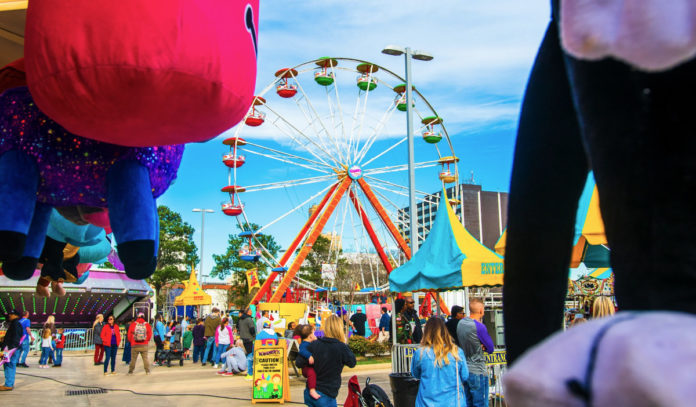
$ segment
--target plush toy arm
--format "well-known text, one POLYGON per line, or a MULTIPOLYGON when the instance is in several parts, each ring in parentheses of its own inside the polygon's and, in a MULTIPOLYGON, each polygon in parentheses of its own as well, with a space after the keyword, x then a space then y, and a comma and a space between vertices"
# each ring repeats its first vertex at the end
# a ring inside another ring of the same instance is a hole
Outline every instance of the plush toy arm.
POLYGON ((109 218, 118 247, 119 256, 124 265, 127 276, 132 279, 144 279, 155 273, 158 236, 158 221, 156 205, 152 193, 148 169, 136 161, 119 161, 109 171, 107 175, 107 200, 109 212, 109 218))
POLYGON ((48 205, 36 202, 29 230, 25 240, 24 249, 21 258, 16 261, 8 261, 3 263, 3 272, 9 278, 15 280, 25 280, 31 278, 37 266, 38 260, 41 254, 43 247, 52 207, 48 205))
POLYGON ((23 254, 36 203, 36 193, 38 188, 39 176, 36 164, 30 157, 20 151, 12 150, 6 152, 0 156, 0 210, 0 261, 19 261, 23 254))

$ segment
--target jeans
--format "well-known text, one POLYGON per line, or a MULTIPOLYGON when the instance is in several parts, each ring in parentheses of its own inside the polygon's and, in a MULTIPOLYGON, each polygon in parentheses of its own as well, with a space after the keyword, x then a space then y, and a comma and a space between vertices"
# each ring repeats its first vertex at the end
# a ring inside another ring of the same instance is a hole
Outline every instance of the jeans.
POLYGON ((205 348, 205 345, 194 345, 193 348, 193 363, 197 363, 200 358, 202 362, 203 360, 203 356, 205 348))
POLYGON ((20 353, 16 351, 11 357, 9 362, 3 365, 5 378, 5 387, 14 387, 15 380, 16 366, 20 356, 20 353))
POLYGON ((41 350, 41 354, 39 362, 40 365, 45 365, 48 363, 49 357, 52 352, 51 348, 49 347, 42 347, 41 350))
POLYGON ((464 382, 464 387, 466 398, 466 407, 488 407, 489 403, 489 379, 487 375, 474 375, 470 374, 465 384, 464 382))
POLYGON ((251 352, 247 354, 247 374, 253 376, 253 352, 251 352))
POLYGON ((213 362, 211 363, 216 363, 216 358, 217 360, 216 353, 217 349, 215 345, 215 338, 210 336, 207 340, 202 363, 206 363, 209 359, 209 353, 212 348, 212 354, 213 362))
POLYGON ((104 373, 106 373, 110 362, 111 364, 111 372, 114 372, 115 367, 118 348, 117 346, 104 346, 105 353, 104 368, 104 373))
POLYGON ((331 398, 328 396, 318 391, 317 392, 321 397, 316 400, 310 396, 308 388, 304 390, 304 401, 305 405, 312 407, 336 407, 337 403, 335 398, 331 398))
POLYGON ((19 351, 19 356, 18 363, 21 364, 26 364, 26 359, 29 353, 31 345, 31 341, 29 338, 25 338, 23 342, 21 343, 19 351))
POLYGON ((220 356, 226 351, 229 344, 218 344, 215 351, 214 358, 214 362, 217 363, 223 363, 225 362, 220 356))
POLYGON ((59 365, 58 366, 62 364, 63 352, 64 349, 62 348, 57 348, 55 349, 54 366, 57 365, 59 365))
POLYGON ((131 345, 129 341, 126 341, 125 345, 123 350, 122 361, 127 364, 130 364, 131 358, 131 345))

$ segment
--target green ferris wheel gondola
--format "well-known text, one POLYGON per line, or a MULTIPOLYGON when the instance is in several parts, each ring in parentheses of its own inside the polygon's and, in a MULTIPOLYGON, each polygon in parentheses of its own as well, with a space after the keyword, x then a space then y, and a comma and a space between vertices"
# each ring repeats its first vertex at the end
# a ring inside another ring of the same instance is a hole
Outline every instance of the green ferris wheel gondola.
POLYGON ((377 80, 372 75, 380 69, 375 65, 367 63, 360 63, 356 68, 361 74, 357 80, 357 86, 363 91, 370 91, 374 90, 377 86, 377 80))
POLYGON ((332 68, 338 65, 338 61, 336 59, 328 57, 322 57, 315 63, 321 68, 315 73, 314 78, 316 83, 322 86, 331 86, 334 82, 334 76, 333 72, 328 70, 328 68, 332 68))

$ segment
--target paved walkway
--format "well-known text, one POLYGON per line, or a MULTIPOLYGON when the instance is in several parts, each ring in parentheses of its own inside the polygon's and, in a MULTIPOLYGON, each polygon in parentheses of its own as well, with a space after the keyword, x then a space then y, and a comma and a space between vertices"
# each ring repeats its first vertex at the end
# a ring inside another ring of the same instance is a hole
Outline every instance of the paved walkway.
MULTIPOLYGON (((63 366, 59 368, 38 369, 38 357, 30 356, 27 361, 31 368, 19 368, 14 391, 0 393, 0 406, 69 406, 73 407, 92 406, 104 407, 177 406, 253 406, 250 400, 251 382, 244 380, 243 376, 219 376, 215 374, 216 370, 209 366, 204 367, 187 361, 181 368, 176 361, 171 367, 153 367, 152 375, 146 376, 140 359, 133 376, 126 376, 128 368, 123 362, 118 362, 115 376, 103 376, 103 366, 94 366, 91 354, 78 353, 64 355, 63 366), (142 395, 124 391, 110 391, 105 394, 66 396, 66 391, 81 389, 73 385, 90 386, 108 389, 119 389, 154 395, 142 395), (203 394, 217 397, 195 395, 183 396, 170 394, 203 394)), ((388 375, 391 369, 389 364, 358 365, 353 369, 344 368, 343 385, 337 399, 341 405, 346 397, 346 384, 349 377, 357 374, 362 387, 367 377, 390 393, 388 375)), ((292 404, 303 404, 304 379, 298 379, 290 375, 292 404)), ((1 384, 5 377, 0 372, 1 384)), ((122 356, 119 351, 118 361, 122 356)))

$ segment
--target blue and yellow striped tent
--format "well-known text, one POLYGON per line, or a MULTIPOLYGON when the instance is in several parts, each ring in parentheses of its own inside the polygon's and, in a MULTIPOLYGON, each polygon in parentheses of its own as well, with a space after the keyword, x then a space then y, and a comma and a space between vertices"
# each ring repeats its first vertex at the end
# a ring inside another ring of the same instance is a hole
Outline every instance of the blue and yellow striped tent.
MULTIPOLYGON (((590 173, 578 204, 578 209, 576 215, 575 233, 571 258, 570 268, 576 268, 583 262, 587 268, 599 268, 610 267, 609 256, 610 251, 608 247, 599 205, 599 197, 592 173, 590 173)), ((501 255, 505 255, 506 232, 505 230, 495 246, 495 252, 501 255)))
POLYGON ((464 227, 458 219, 443 191, 434 223, 426 240, 410 261, 395 269, 389 274, 390 291, 395 292, 426 291, 441 291, 473 286, 497 286, 503 284, 503 261, 501 257, 478 242, 464 227))

